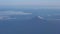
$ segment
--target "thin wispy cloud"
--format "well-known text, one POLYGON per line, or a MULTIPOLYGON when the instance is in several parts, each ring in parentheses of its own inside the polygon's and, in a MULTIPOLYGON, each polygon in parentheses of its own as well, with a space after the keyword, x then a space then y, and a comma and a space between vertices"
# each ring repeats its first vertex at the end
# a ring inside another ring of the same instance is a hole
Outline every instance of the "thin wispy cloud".
POLYGON ((17 18, 13 18, 10 16, 19 15, 31 15, 33 13, 29 13, 18 11, 7 11, 1 12, 0 10, 0 20, 6 20, 11 19, 15 19, 17 18))
POLYGON ((33 13, 29 13, 18 11, 3 11, 5 12, 0 12, 0 15, 29 15, 33 13))
POLYGON ((45 19, 43 17, 39 16, 37 17, 40 19, 45 19))

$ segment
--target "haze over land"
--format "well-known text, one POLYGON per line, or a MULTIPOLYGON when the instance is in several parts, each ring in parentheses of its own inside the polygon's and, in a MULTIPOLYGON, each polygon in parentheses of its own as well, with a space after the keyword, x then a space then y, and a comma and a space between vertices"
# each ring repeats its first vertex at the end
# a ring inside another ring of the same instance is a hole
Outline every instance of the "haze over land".
POLYGON ((0 0, 0 34, 60 34, 60 0, 0 0))

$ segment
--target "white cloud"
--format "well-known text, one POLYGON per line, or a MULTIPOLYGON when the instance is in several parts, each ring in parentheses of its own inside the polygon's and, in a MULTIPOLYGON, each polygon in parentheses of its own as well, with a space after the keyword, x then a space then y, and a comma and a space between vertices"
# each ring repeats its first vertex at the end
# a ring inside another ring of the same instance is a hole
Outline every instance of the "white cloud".
POLYGON ((22 12, 18 11, 20 12, 16 11, 3 11, 5 12, 0 12, 0 15, 29 15, 33 13, 28 13, 22 12))
POLYGON ((45 19, 43 17, 39 16, 37 17, 40 19, 45 19))
POLYGON ((17 18, 12 18, 9 16, 0 16, 0 20, 7 20, 11 19, 15 19, 17 18))
POLYGON ((10 17, 8 16, 0 16, 0 20, 8 20, 6 19, 10 17))
POLYGON ((6 18, 9 19, 17 19, 15 18, 6 18))
POLYGON ((29 15, 33 13, 27 13, 23 12, 13 11, 6 11, 4 12, 0 12, 0 20, 6 20, 11 19, 15 19, 17 18, 12 18, 11 15, 29 15))

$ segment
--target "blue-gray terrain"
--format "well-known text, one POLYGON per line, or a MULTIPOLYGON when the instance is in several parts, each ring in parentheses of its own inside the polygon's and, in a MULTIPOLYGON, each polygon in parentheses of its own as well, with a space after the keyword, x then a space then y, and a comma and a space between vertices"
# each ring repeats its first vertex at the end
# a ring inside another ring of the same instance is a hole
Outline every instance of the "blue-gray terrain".
POLYGON ((0 13, 0 34, 60 34, 60 10, 58 9, 0 9, 0 12, 3 12, 3 14, 0 13), (27 15, 24 14, 29 14, 27 13, 22 13, 21 16, 19 12, 19 14, 15 13, 18 11, 27 12, 33 13, 30 15, 31 14, 27 15), (13 14, 8 12, 9 14, 8 15, 4 13, 8 13, 3 11, 17 11, 13 13, 15 14, 13 14), (11 14, 12 14, 12 15, 11 16, 11 14), (18 15, 15 15, 16 14, 18 15), (23 15, 22 16, 22 14, 23 14, 23 15))

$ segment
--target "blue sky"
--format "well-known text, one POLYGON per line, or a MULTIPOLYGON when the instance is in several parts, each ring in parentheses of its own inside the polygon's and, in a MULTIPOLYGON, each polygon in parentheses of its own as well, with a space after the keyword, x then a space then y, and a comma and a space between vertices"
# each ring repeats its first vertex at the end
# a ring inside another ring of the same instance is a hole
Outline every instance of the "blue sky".
POLYGON ((60 0, 0 0, 0 5, 15 5, 13 6, 18 5, 34 5, 45 6, 60 6, 60 0))
POLYGON ((34 1, 60 1, 60 0, 0 0, 0 1, 4 2, 2 1, 7 1, 5 2, 10 1, 8 2, 13 1, 15 2, 18 1, 16 2, 20 1, 24 2, 23 1, 25 2, 34 1))

